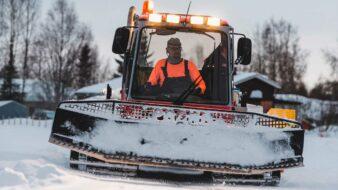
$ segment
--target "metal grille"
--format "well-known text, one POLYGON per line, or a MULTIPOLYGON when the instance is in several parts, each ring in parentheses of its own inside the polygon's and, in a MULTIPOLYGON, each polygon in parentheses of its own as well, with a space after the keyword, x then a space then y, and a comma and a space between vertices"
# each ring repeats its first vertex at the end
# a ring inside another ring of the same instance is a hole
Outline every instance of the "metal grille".
POLYGON ((129 120, 139 122, 143 122, 152 120, 156 120, 178 123, 182 123, 194 125, 202 125, 211 126, 216 122, 222 121, 225 124, 231 124, 235 127, 248 127, 250 124, 258 127, 262 126, 276 128, 301 128, 301 125, 295 121, 288 120, 255 113, 236 112, 226 111, 216 111, 182 108, 148 105, 133 103, 128 103, 111 101, 109 102, 66 102, 61 104, 59 108, 67 110, 108 119, 118 119, 129 120))

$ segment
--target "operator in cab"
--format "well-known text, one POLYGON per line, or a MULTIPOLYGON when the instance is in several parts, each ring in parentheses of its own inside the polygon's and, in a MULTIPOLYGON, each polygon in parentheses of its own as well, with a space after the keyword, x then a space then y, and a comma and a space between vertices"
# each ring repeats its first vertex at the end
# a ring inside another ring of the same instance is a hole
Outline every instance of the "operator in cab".
POLYGON ((196 87, 193 92, 193 94, 198 95, 202 95, 205 93, 206 87, 205 83, 196 65, 191 61, 186 60, 181 57, 182 47, 180 40, 177 38, 170 38, 167 42, 167 46, 166 51, 169 58, 162 59, 157 62, 150 75, 146 85, 146 89, 157 89, 158 92, 164 94, 180 94, 190 87, 194 81, 196 87))

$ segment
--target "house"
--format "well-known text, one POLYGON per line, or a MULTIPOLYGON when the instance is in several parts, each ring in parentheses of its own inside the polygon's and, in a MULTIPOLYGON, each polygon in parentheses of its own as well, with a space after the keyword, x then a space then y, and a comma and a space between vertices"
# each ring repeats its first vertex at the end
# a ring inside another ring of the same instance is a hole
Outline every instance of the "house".
POLYGON ((275 99, 274 103, 276 107, 288 109, 292 109, 296 110, 297 114, 297 120, 300 121, 307 120, 307 122, 312 123, 316 123, 320 124, 325 116, 331 112, 337 114, 338 112, 338 101, 331 101, 315 99, 305 97, 300 95, 292 94, 275 94, 275 99))
POLYGON ((234 77, 234 86, 235 84, 236 88, 239 88, 242 93, 242 97, 241 102, 243 107, 247 104, 251 104, 260 105, 263 107, 263 111, 266 112, 272 107, 273 107, 274 99, 274 95, 277 90, 281 88, 281 86, 276 82, 270 79, 266 76, 255 72, 243 72, 236 74, 234 77))
POLYGON ((303 118, 302 114, 304 105, 306 105, 308 102, 308 98, 305 97, 300 95, 290 94, 275 94, 275 98, 274 101, 275 107, 286 109, 291 109, 296 110, 297 115, 296 117, 298 121, 301 121, 303 118))
MULTIPOLYGON (((35 110, 36 109, 44 109, 53 110, 56 108, 57 104, 50 101, 50 97, 45 97, 44 94, 45 94, 43 90, 41 81, 40 80, 32 79, 26 79, 24 93, 24 97, 23 101, 25 106, 27 106, 30 116, 35 110)), ((21 92, 22 84, 23 83, 22 79, 13 79, 13 83, 19 87, 20 92, 21 92)), ((4 79, 0 79, 0 87, 2 86, 3 80, 4 79)))
POLYGON ((5 101, 0 101, 0 119, 15 118, 24 118, 28 117, 28 108, 24 105, 12 100, 7 100, 5 101))

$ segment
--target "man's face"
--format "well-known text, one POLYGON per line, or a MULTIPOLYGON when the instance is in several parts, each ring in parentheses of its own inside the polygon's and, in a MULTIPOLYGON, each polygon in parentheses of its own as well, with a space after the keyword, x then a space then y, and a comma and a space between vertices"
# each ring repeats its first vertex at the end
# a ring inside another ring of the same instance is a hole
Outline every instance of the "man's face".
POLYGON ((169 55, 170 56, 175 59, 180 59, 181 57, 181 50, 182 50, 181 46, 176 46, 168 45, 167 48, 167 52, 169 55))

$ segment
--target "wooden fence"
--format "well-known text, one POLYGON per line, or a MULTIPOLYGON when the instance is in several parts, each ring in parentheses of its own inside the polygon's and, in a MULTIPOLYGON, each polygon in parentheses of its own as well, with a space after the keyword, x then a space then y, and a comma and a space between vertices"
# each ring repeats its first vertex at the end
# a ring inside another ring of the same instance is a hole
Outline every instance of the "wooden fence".
POLYGON ((12 118, 10 119, 0 119, 0 126, 30 126, 47 127, 52 127, 52 120, 39 120, 28 118, 12 118))

